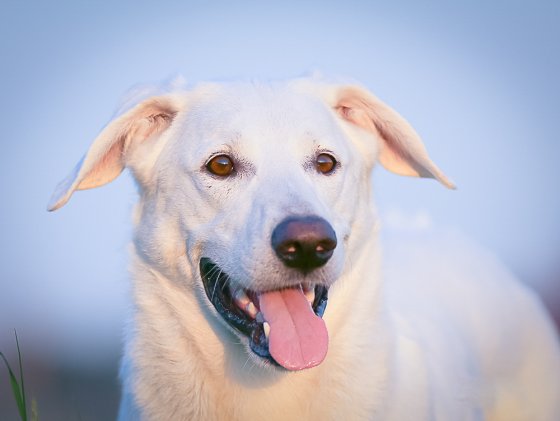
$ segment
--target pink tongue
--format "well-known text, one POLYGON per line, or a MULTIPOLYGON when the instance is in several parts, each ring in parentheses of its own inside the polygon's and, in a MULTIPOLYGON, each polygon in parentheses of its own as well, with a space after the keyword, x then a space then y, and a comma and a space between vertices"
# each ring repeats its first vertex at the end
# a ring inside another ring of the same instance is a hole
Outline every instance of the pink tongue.
POLYGON ((264 318, 270 324, 269 345, 269 352, 276 362, 288 370, 300 370, 313 367, 321 363, 326 355, 328 347, 328 333, 324 321, 314 313, 301 288, 292 288, 259 294, 259 306, 264 318))

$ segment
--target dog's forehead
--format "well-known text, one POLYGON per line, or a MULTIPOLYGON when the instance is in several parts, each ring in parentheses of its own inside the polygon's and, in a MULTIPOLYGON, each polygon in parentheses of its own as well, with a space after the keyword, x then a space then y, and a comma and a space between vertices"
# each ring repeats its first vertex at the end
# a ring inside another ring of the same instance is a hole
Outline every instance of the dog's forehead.
POLYGON ((320 98, 285 84, 262 84, 248 83, 225 85, 205 90, 201 89, 196 96, 186 117, 185 131, 197 141, 202 149, 229 143, 239 144, 252 150, 259 149, 265 146, 269 150, 273 145, 284 146, 291 145, 291 150, 306 148, 306 143, 318 143, 327 148, 334 147, 339 133, 337 129, 334 114, 320 98))

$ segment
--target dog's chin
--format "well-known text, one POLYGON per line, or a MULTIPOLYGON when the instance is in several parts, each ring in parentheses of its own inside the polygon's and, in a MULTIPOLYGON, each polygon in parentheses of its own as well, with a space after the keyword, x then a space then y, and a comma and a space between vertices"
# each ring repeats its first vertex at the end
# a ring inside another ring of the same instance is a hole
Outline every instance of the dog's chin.
MULTIPOLYGON (((249 290, 240 287, 215 263, 211 259, 203 257, 200 261, 200 273, 203 285, 207 296, 219 315, 249 349, 254 364, 264 367, 274 367, 281 370, 292 369, 284 363, 280 364, 271 354, 269 346, 270 325, 261 311, 260 296, 269 292, 265 292, 249 290)), ((288 289, 297 290, 296 294, 303 294, 314 314, 321 318, 326 308, 328 297, 328 286, 320 284, 299 284, 288 289)), ((313 361, 302 368, 307 368, 317 365, 320 361, 313 361)))

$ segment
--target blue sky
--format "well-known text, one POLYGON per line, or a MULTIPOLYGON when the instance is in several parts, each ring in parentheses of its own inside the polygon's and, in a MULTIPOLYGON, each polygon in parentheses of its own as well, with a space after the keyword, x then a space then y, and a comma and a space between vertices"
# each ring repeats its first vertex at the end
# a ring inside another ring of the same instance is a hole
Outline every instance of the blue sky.
POLYGON ((2 250, 0 257, 0 346, 10 340, 14 326, 46 355, 70 355, 77 360, 94 359, 101 349, 117 348, 127 305, 127 246, 131 231, 129 217, 136 193, 129 174, 101 189, 76 194, 66 207, 51 215, 44 210, 55 184, 68 173, 103 126, 111 119, 123 95, 137 83, 155 83, 181 73, 190 84, 205 80, 272 79, 291 77, 318 70, 326 76, 347 77, 360 81, 409 120, 423 138, 433 159, 460 187, 453 193, 430 181, 401 178, 378 169, 374 176, 376 196, 390 228, 426 214, 436 227, 455 227, 496 253, 513 271, 543 292, 558 291, 560 280, 560 164, 560 145, 557 128, 560 111, 560 50, 560 5, 556 2, 527 2, 351 1, 341 2, 117 2, 5 2, 0 30, 2 149, 0 156, 0 243, 2 250))

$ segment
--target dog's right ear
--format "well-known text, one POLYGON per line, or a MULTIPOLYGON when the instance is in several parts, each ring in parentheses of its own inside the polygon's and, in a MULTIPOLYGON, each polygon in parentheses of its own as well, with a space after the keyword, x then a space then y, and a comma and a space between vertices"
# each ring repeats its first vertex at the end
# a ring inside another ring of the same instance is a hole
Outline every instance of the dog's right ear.
POLYGON ((68 176, 58 184, 46 208, 51 212, 63 206, 68 201, 75 190, 83 190, 101 186, 115 179, 122 171, 126 165, 128 156, 141 143, 162 135, 171 125, 182 104, 180 97, 170 94, 147 99, 109 123, 94 141, 87 152, 68 176))

